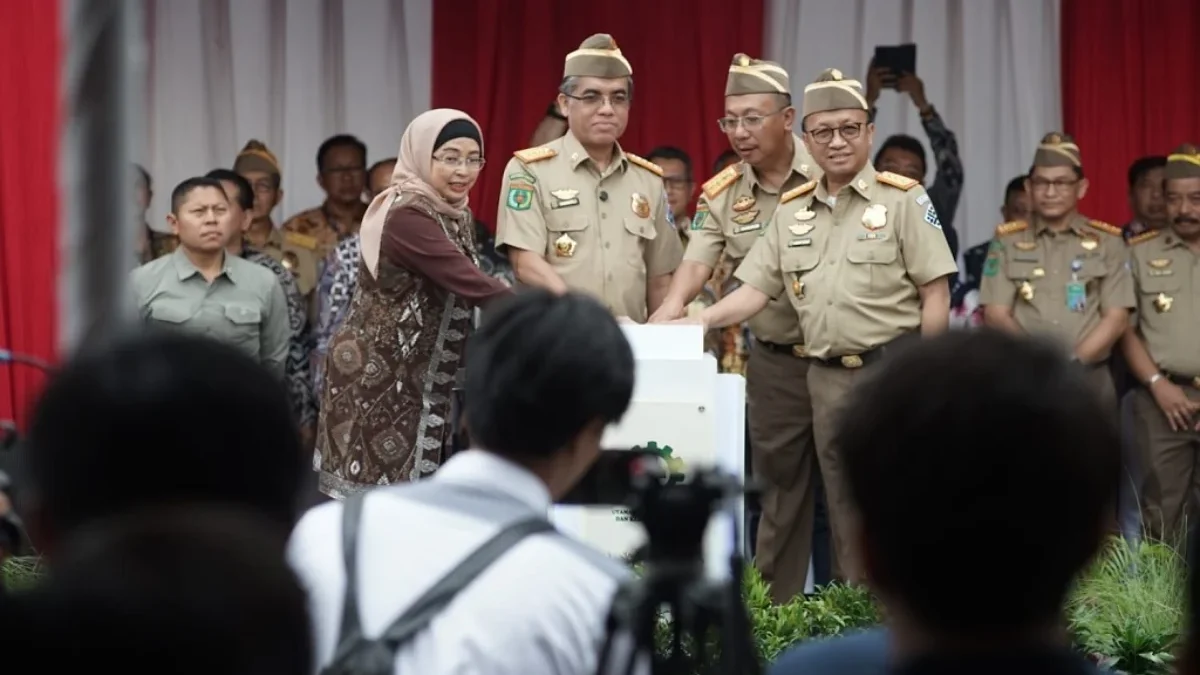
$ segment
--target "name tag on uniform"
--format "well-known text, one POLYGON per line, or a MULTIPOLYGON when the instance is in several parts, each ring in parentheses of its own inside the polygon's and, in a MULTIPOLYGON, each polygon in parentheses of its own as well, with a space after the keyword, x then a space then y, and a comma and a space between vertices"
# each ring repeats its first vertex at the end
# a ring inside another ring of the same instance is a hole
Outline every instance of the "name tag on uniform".
POLYGON ((554 190, 550 192, 551 196, 556 200, 551 206, 552 210, 581 204, 578 198, 578 190, 562 189, 560 190, 554 190))
POLYGON ((744 225, 739 227, 734 230, 735 235, 739 235, 745 233, 756 231, 762 229, 763 225, 760 221, 752 224, 744 225))
POLYGON ((794 239, 789 241, 787 246, 790 248, 795 247, 803 247, 812 245, 812 238, 802 238, 800 239, 794 239))
POLYGON ((869 232, 860 232, 857 237, 858 240, 863 241, 869 240, 874 241, 882 241, 888 239, 888 233, 884 232, 871 231, 869 232))

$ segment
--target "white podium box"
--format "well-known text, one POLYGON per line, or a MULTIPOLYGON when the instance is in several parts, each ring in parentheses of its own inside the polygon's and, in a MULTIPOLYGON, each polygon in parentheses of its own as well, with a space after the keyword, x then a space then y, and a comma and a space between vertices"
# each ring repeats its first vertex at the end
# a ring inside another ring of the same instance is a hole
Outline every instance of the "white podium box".
MULTIPOLYGON (((670 471, 688 476, 693 468, 717 466, 744 480, 744 379, 739 375, 718 375, 716 359, 703 351, 703 331, 700 325, 629 325, 622 326, 632 346, 636 364, 635 386, 631 406, 620 423, 607 429, 601 446, 610 449, 629 448, 658 449, 670 471)), ((625 557, 645 541, 645 531, 624 508, 603 507, 555 506, 550 517, 559 529, 614 556, 625 557)), ((742 500, 711 518, 703 546, 710 577, 725 576, 733 545, 744 550, 744 541, 735 541, 733 522, 744 523, 742 500)))

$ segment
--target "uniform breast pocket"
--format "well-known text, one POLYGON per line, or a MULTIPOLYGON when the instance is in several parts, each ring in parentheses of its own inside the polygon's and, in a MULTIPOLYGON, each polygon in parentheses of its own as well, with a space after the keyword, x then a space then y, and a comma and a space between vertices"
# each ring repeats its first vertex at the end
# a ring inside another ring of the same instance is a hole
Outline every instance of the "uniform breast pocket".
POLYGON ((187 308, 177 305, 164 302, 159 302, 151 305, 146 313, 146 318, 149 322, 162 326, 176 328, 180 327, 190 319, 192 315, 187 308))
POLYGON ((1007 265, 1005 272, 1006 276, 1011 280, 1018 281, 1025 281, 1040 277, 1044 275, 1044 271, 1039 260, 1010 260, 1007 265), (1037 270, 1042 270, 1040 274, 1037 270))
POLYGON ((218 337, 228 343, 243 349, 249 353, 258 354, 262 313, 259 308, 248 304, 232 303, 224 306, 224 315, 225 321, 221 323, 218 337))
POLYGON ((849 291, 867 297, 875 297, 887 295, 891 292, 892 269, 898 260, 898 246, 890 240, 857 242, 851 245, 847 253, 849 268, 847 272, 849 291))
POLYGON ((1143 266, 1140 272, 1140 279, 1137 285, 1138 291, 1138 310, 1142 313, 1148 315, 1169 312, 1171 307, 1182 288, 1182 282, 1179 276, 1172 274, 1163 274, 1162 270, 1152 269, 1143 266), (1152 272, 1156 276, 1149 276, 1152 272))
POLYGON ((573 216, 549 217, 547 224, 548 237, 546 258, 553 266, 570 268, 576 266, 578 260, 593 253, 589 250, 592 245, 590 234, 593 229, 587 216, 577 215, 573 216))
POLYGON ((783 278, 785 292, 791 301, 797 305, 806 304, 813 296, 812 280, 808 277, 820 264, 820 252, 811 248, 786 250, 781 260, 780 268, 783 278))
POLYGON ((626 248, 626 260, 630 266, 644 274, 645 270, 645 250, 658 237, 651 221, 642 219, 626 218, 624 222, 624 229, 627 234, 625 238, 629 244, 626 248))

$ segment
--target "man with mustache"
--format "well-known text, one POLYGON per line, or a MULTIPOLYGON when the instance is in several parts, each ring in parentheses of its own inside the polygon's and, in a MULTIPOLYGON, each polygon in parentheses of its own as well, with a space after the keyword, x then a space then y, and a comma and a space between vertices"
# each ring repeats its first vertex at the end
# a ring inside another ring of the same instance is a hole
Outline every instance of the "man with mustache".
POLYGON ((1200 153, 1195 145, 1185 144, 1169 156, 1163 177, 1168 229, 1147 231, 1130 239, 1137 308, 1136 326, 1126 330, 1121 343, 1131 371, 1143 386, 1133 391, 1134 440, 1145 465, 1141 487, 1143 522, 1153 536, 1181 544, 1185 520, 1196 515, 1194 496, 1200 481, 1196 459, 1200 453, 1200 329, 1200 153))
MULTIPOLYGON (((677 320, 710 279, 718 299, 738 287, 731 273, 764 231, 779 203, 780 195, 808 181, 815 173, 814 163, 799 137, 792 133, 797 114, 792 104, 788 72, 777 64, 736 54, 729 68, 725 92, 725 115, 717 122, 742 160, 723 169, 704 184, 690 228, 688 248, 667 297, 650 321, 677 320)), ((748 327, 753 337, 753 356, 722 353, 723 371, 745 359, 750 434, 753 470, 763 484, 762 515, 757 537, 754 562, 771 587, 774 600, 784 603, 804 590, 811 553, 814 524, 814 444, 812 438, 812 406, 805 380, 809 363, 792 352, 803 341, 797 318, 785 296, 751 319, 748 327)), ((724 342, 737 352, 741 326, 733 325, 720 332, 724 342)))
POLYGON ((1082 216, 1076 207, 1088 189, 1079 147, 1064 133, 1048 133, 1038 146, 1025 185, 1032 199, 1032 222, 1016 221, 999 225, 984 265, 980 294, 985 325, 1016 334, 1044 335, 1062 344, 1064 356, 1085 366, 1098 393, 1111 410, 1116 408, 1116 394, 1108 365, 1115 345, 1128 326, 1129 311, 1135 306, 1127 249, 1118 227, 1082 216))

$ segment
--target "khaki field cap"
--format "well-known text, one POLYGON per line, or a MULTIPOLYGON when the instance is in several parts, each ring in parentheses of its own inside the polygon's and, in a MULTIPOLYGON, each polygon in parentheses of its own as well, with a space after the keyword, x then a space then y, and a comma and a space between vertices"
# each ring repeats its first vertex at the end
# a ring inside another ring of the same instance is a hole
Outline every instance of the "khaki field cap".
POLYGON ((1183 144, 1168 156, 1164 175, 1165 179, 1195 178, 1200 176, 1200 151, 1194 144, 1183 144))
POLYGON ((1079 148, 1070 136, 1059 132, 1052 132, 1044 136, 1035 153, 1032 166, 1039 167, 1049 167, 1062 166, 1082 168, 1081 154, 1079 148))
POLYGON ((632 67, 623 56, 614 39, 609 34, 595 34, 583 41, 578 49, 568 54, 565 59, 563 77, 592 77, 614 79, 632 76, 632 67))
POLYGON ((280 176, 280 168, 276 157, 263 143, 257 140, 250 140, 238 155, 234 163, 233 170, 239 174, 248 171, 258 171, 280 176))
POLYGON ((853 109, 869 110, 869 107, 862 93, 862 85, 858 81, 845 79, 841 71, 832 68, 824 70, 813 83, 806 86, 803 94, 802 115, 806 117, 814 113, 836 110, 853 109))
POLYGON ((740 53, 735 55, 729 68, 725 92, 725 96, 731 96, 757 94, 782 94, 790 96, 789 79, 787 71, 779 65, 773 62, 751 58, 745 54, 740 53))

